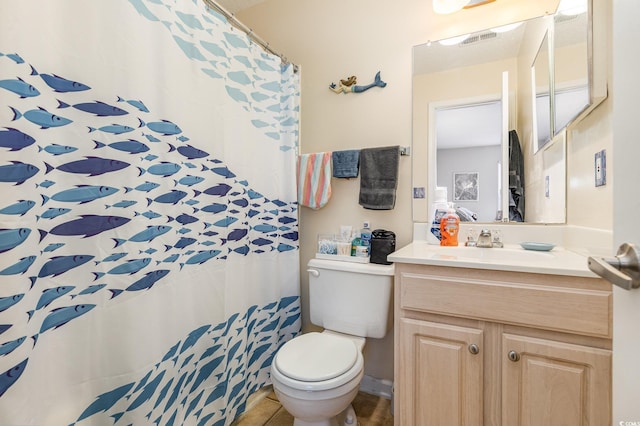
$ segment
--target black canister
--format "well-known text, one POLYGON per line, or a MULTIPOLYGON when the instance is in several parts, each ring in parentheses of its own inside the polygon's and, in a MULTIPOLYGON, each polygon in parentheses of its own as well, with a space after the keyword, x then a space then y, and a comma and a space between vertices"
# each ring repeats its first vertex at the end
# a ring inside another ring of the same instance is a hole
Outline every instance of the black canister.
POLYGON ((377 229, 372 232, 370 252, 370 263, 373 263, 386 265, 390 265, 392 262, 387 261, 387 256, 391 253, 395 251, 396 237, 393 232, 382 229, 377 229))

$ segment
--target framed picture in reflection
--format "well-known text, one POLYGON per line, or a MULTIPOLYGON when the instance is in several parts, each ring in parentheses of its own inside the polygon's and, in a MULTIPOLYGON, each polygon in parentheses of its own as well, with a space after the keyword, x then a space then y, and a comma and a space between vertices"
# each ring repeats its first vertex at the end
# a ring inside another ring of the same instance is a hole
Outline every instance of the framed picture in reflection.
POLYGON ((479 172, 453 172, 453 201, 479 201, 479 172))

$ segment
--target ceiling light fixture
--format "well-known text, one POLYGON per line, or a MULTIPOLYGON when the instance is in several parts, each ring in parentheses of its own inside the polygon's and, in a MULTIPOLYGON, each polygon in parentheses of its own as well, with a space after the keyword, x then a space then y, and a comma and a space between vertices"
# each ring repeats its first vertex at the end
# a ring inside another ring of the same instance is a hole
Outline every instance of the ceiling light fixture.
POLYGON ((433 9, 435 13, 440 14, 448 14, 456 12, 460 10, 465 6, 470 3, 471 0, 432 0, 433 9))

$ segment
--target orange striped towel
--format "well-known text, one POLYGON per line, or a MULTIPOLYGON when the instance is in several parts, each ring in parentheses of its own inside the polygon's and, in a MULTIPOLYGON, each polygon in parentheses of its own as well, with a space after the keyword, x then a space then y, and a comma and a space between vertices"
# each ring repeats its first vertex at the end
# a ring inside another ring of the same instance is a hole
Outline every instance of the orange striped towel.
POLYGON ((331 174, 331 152, 301 154, 298 159, 298 201, 299 205, 309 207, 313 209, 319 209, 325 205, 329 200, 331 196, 331 188, 330 184, 331 174))

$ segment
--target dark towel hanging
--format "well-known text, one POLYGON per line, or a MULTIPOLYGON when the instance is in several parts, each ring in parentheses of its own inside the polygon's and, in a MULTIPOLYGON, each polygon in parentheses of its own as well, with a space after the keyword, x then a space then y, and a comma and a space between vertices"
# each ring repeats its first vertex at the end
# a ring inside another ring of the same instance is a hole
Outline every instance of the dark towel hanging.
POLYGON ((372 148, 362 149, 360 153, 360 171, 361 179, 360 183, 359 204, 368 209, 379 210, 389 210, 393 209, 395 205, 398 176, 399 155, 399 146, 391 146, 393 147, 372 148))

